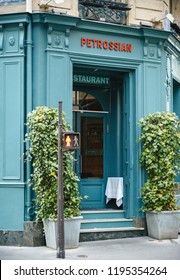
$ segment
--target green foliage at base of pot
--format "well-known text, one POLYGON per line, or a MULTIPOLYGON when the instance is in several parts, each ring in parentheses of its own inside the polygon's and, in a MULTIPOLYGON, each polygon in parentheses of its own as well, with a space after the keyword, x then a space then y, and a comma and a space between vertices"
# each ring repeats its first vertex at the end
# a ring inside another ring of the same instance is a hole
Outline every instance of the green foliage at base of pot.
MULTIPOLYGON (((33 172, 31 176, 31 184, 36 194, 36 203, 37 207, 36 214, 37 219, 49 219, 57 220, 57 201, 58 179, 58 110, 56 109, 44 106, 46 107, 38 107, 27 115, 27 125, 29 129, 29 133, 26 135, 25 142, 30 141, 30 146, 29 151, 27 151, 28 158, 32 161, 33 172)), ((63 172, 64 194, 64 217, 67 218, 78 216, 80 215, 80 206, 81 198, 78 191, 78 185, 77 183, 78 179, 72 167, 72 163, 74 159, 73 153, 66 150, 63 154, 63 172)), ((66 131, 71 130, 63 115, 63 130, 66 131)))
POLYGON ((142 200, 144 204, 141 210, 146 211, 162 211, 177 210, 175 197, 177 186, 175 182, 176 176, 178 175, 180 168, 180 122, 177 116, 173 113, 164 113, 156 112, 158 113, 149 114, 144 118, 140 120, 139 124, 142 128, 140 140, 143 145, 143 149, 141 155, 140 161, 141 165, 145 167, 147 174, 147 180, 142 189, 142 200))

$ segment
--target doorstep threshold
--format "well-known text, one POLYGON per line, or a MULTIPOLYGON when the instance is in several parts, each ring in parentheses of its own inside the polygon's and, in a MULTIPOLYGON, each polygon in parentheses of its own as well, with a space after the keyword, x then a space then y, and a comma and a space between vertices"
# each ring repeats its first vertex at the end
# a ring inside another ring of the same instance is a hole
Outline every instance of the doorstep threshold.
POLYGON ((123 227, 121 228, 100 228, 86 229, 82 229, 81 228, 80 233, 88 233, 103 232, 117 232, 132 231, 144 231, 144 228, 130 227, 123 227))
POLYGON ((93 213, 91 214, 99 212, 100 213, 105 213, 109 212, 107 213, 116 212, 125 212, 125 210, 113 209, 106 209, 108 210, 104 209, 95 209, 91 210, 83 210, 81 211, 82 215, 84 212, 84 214, 93 213))
POLYGON ((115 222, 128 222, 133 221, 133 219, 119 218, 113 218, 115 219, 111 218, 106 218, 108 219, 84 219, 80 222, 83 223, 96 223, 94 222, 99 223, 97 222, 101 223, 110 222, 110 223, 115 222))

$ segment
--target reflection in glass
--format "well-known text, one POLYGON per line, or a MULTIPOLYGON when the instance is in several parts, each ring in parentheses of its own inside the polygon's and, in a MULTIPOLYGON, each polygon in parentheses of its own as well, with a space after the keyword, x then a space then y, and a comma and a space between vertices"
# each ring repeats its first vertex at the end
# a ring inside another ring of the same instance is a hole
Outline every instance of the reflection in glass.
POLYGON ((104 131, 103 124, 103 118, 93 117, 81 117, 81 172, 81 178, 87 178, 91 177, 96 178, 103 178, 103 145, 104 147, 103 140, 103 129, 104 131))
POLYGON ((103 110, 101 105, 97 99, 95 97, 88 93, 79 91, 73 91, 73 110, 80 110, 101 111, 103 110))

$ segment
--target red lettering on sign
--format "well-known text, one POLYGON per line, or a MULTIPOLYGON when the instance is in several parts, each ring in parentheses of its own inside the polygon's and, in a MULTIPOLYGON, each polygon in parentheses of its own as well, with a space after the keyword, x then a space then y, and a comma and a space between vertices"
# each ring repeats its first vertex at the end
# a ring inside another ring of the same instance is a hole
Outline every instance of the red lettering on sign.
POLYGON ((87 47, 91 47, 91 39, 88 38, 87 41, 87 47))
POLYGON ((108 41, 104 41, 103 43, 103 47, 104 49, 108 49, 109 48, 109 44, 108 41))
POLYGON ((126 53, 126 44, 123 43, 121 46, 121 51, 125 51, 126 53))
POLYGON ((114 46, 113 42, 110 42, 109 45, 109 50, 113 50, 114 46))
POLYGON ((101 40, 97 40, 97 48, 101 48, 102 50, 102 41, 101 40))
POLYGON ((132 44, 127 44, 126 51, 128 52, 132 52, 132 44))
POLYGON ((86 43, 86 38, 81 38, 81 46, 85 45, 86 43))
POLYGON ((97 40, 93 39, 92 42, 93 40, 93 47, 94 49, 97 45, 97 40))
POLYGON ((114 50, 117 51, 119 50, 119 44, 120 43, 116 42, 114 44, 114 50))
POLYGON ((81 40, 81 45, 82 47, 85 46, 89 48, 94 48, 108 50, 113 51, 111 50, 123 52, 127 52, 131 53, 132 51, 132 44, 126 43, 116 42, 104 40, 104 41, 91 38, 86 38, 82 37, 81 40))

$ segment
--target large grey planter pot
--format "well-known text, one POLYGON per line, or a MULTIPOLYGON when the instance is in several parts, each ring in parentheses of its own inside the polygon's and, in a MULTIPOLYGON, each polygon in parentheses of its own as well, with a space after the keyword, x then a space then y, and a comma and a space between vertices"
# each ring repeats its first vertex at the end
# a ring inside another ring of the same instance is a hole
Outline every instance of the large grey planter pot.
MULTIPOLYGON (((64 235, 65 249, 70 249, 77 248, 79 243, 80 228, 81 222, 81 221, 83 217, 79 216, 80 217, 67 218, 69 219, 64 219, 64 235)), ((51 220, 44 220, 43 222, 45 235, 46 245, 46 246, 50 248, 57 249, 57 222, 55 222, 51 220)))
POLYGON ((179 210, 177 211, 169 211, 155 212, 157 211, 146 212, 146 218, 147 224, 148 236, 159 240, 168 239, 177 239, 178 237, 178 233, 180 225, 180 212, 179 210))

